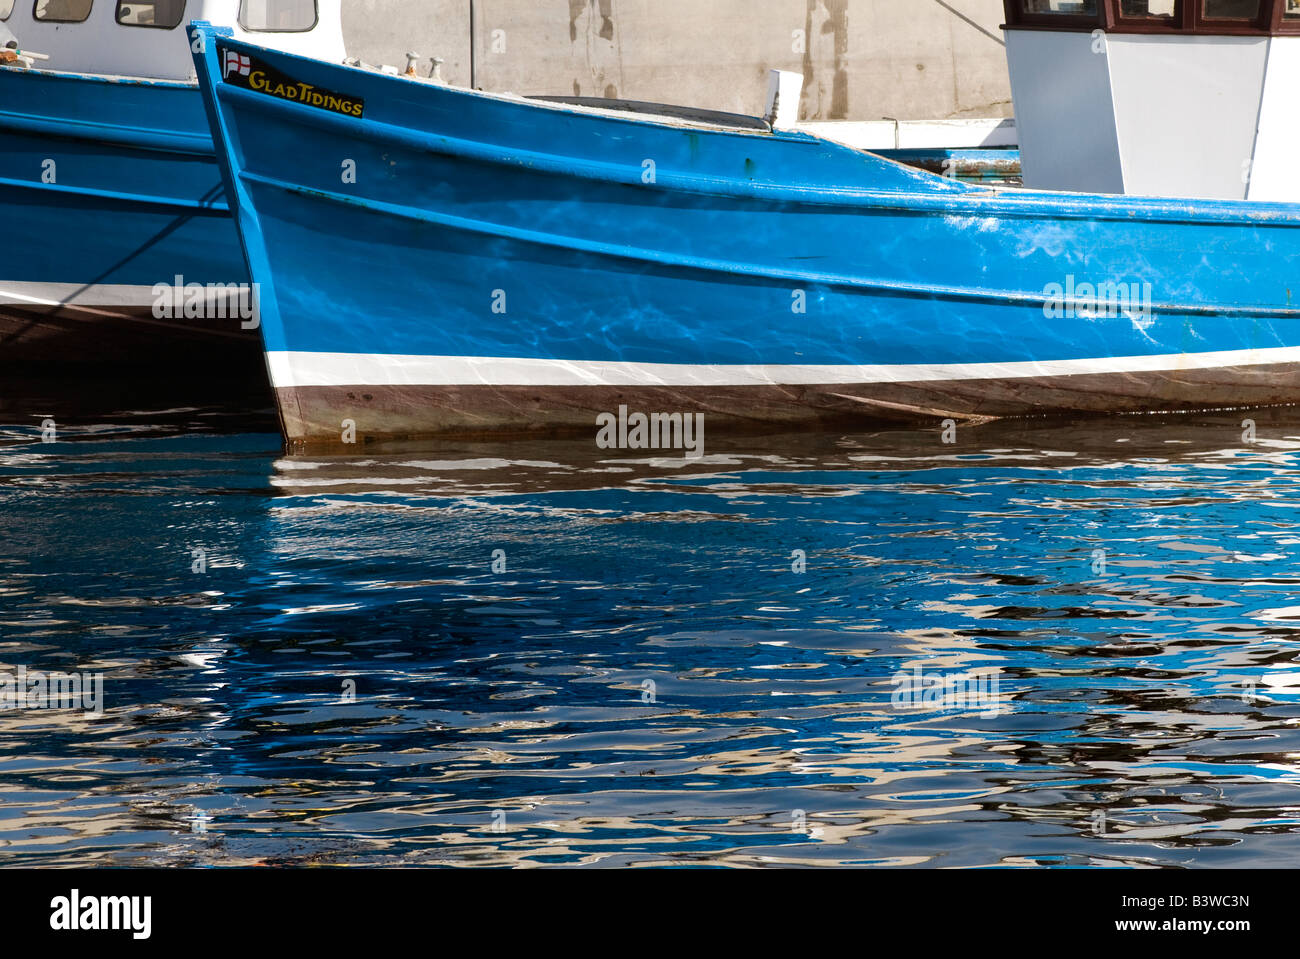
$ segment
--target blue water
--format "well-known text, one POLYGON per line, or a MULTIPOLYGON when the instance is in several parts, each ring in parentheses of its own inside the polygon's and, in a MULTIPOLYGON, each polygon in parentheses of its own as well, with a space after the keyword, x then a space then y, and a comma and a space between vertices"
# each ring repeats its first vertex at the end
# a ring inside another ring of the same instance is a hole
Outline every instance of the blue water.
POLYGON ((1 413, 0 444, 0 668, 102 673, 104 716, 35 708, 0 710, 0 864, 771 865, 1294 865, 1300 848, 1300 411, 962 427, 953 445, 927 430, 710 440, 704 461, 597 451, 592 440, 471 446, 342 460, 282 457, 272 424, 183 409, 61 424, 54 443, 40 441, 40 409, 1 413), (921 668, 928 675, 998 670, 997 702, 905 708, 895 702, 896 673, 921 668), (1257 420, 1256 442, 1243 441, 1243 416, 1257 420))

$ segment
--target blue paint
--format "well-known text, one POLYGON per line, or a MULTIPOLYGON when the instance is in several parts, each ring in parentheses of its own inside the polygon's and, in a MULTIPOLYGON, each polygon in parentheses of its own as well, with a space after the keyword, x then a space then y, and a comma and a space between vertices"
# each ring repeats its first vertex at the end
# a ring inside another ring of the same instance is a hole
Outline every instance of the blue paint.
POLYGON ((7 243, 0 264, 0 281, 151 286, 170 281, 178 273, 197 283, 247 283, 248 275, 223 189, 199 93, 192 84, 61 73, 0 69, 0 203, 8 232, 22 242, 7 243), (54 160, 54 183, 45 182, 45 161, 54 160))
POLYGON ((891 364, 1068 360, 1300 345, 1300 314, 1290 300, 1300 253, 1300 212, 1295 206, 994 191, 938 177, 802 134, 703 130, 503 99, 303 59, 223 38, 196 60, 213 122, 219 127, 253 275, 262 283, 266 347, 279 350, 718 364, 891 364), (225 84, 219 77, 218 50, 228 46, 302 82, 365 99, 365 119, 343 116, 225 84), (1073 281, 1151 284, 1151 316, 1045 317, 1045 288, 1073 281), (793 290, 807 292, 807 315, 791 312, 793 290), (509 296, 506 314, 490 311, 497 289, 509 296), (343 161, 356 163, 357 183, 342 183, 343 161))

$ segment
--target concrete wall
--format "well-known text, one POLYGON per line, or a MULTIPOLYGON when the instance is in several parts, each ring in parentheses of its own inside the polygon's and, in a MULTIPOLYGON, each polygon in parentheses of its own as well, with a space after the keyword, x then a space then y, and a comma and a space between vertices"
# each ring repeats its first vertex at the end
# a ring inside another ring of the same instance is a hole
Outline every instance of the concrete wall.
POLYGON ((1002 0, 344 0, 344 27, 350 53, 369 62, 405 66, 406 51, 444 58, 443 74, 452 84, 469 85, 472 60, 477 87, 497 91, 604 96, 685 104, 754 115, 762 112, 768 69, 800 70, 806 79, 801 119, 924 119, 1010 116, 1011 98, 1001 30, 1002 0), (471 9, 474 22, 471 57, 471 9))

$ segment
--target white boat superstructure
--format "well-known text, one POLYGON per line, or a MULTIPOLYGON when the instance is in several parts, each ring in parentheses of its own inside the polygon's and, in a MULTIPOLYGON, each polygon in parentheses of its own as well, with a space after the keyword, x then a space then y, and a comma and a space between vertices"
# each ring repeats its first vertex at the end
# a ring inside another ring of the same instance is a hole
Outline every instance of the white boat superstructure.
POLYGON ((271 48, 333 62, 342 62, 345 57, 340 0, 0 0, 0 23, 18 39, 21 50, 41 55, 35 64, 42 70, 165 80, 196 81, 185 29, 190 20, 202 20, 232 29, 234 35, 271 48))
POLYGON ((1300 82, 1300 0, 1005 0, 1007 50, 1025 185, 1036 189, 1152 196, 1300 202, 1300 179, 1296 178, 1294 161, 1300 138, 1293 111, 1300 82))

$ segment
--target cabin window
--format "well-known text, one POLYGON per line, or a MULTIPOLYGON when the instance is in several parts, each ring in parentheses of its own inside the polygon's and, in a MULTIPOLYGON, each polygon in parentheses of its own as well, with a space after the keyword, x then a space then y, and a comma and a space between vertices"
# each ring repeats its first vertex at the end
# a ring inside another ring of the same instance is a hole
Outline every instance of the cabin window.
POLYGON ((1202 17, 1208 20, 1230 20, 1257 21, 1261 15, 1262 0, 1203 0, 1202 17))
POLYGON ((308 32, 317 25, 317 13, 316 0, 241 0, 239 23, 244 30, 252 32, 308 32))
POLYGON ((36 0, 33 15, 37 21, 72 23, 84 22, 88 18, 91 11, 93 0, 36 0))
POLYGON ((11 14, 14 6, 14 0, 0 0, 0 21, 7 20, 11 14))
POLYGON ((1104 0, 1004 0, 1009 24, 1035 26, 1052 29, 1094 28, 1101 25, 1100 10, 1104 0))
POLYGON ((1096 16, 1098 0, 1021 0, 1022 12, 1033 15, 1092 16, 1096 16))
POLYGON ((1008 28, 1046 29, 1056 31, 1091 31, 1097 28, 1121 34, 1184 34, 1214 36, 1239 36, 1276 33, 1300 34, 1300 0, 1004 0, 1008 28))
POLYGON ((185 0, 119 0, 116 13, 116 21, 122 25, 170 29, 178 27, 184 18, 185 8, 185 0))
POLYGON ((1173 22, 1178 16, 1179 0, 1121 0, 1120 7, 1120 16, 1125 19, 1164 21, 1173 22))

